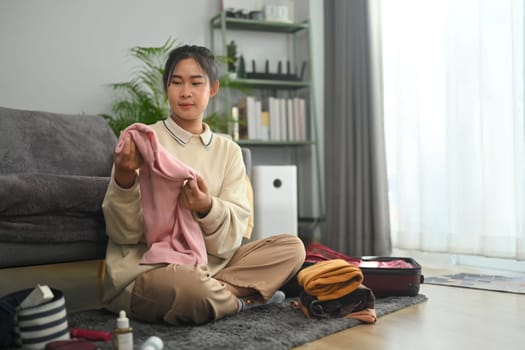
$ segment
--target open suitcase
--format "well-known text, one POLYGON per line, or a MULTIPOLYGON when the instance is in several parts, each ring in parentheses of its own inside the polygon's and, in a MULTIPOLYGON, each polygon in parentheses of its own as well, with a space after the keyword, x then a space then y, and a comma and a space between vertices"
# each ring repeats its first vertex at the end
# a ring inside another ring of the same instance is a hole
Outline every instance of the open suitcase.
MULTIPOLYGON (((364 279, 363 284, 367 287, 371 289, 376 297, 399 296, 415 296, 419 293, 420 285, 424 280, 421 267, 414 259, 407 257, 386 257, 370 256, 358 258, 347 256, 318 243, 312 243, 306 247, 306 257, 303 267, 306 267, 320 261, 332 259, 342 259, 353 265, 359 266, 363 273, 364 279)), ((297 296, 302 288, 298 285, 296 276, 283 287, 283 291, 290 297, 297 296)))
POLYGON ((362 257, 360 267, 364 276, 363 284, 372 290, 376 297, 395 296, 415 296, 419 294, 420 284, 424 282, 424 277, 421 271, 421 267, 414 259, 405 257, 362 257), (396 267, 387 263, 401 262, 406 263, 396 267))

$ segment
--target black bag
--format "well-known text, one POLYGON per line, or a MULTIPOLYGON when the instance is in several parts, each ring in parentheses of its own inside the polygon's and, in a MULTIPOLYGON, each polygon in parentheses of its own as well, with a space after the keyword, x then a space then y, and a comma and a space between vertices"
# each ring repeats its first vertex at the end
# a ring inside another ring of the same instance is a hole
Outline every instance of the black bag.
POLYGON ((0 298, 0 348, 2 349, 22 346, 29 349, 42 349, 47 343, 58 340, 66 340, 70 339, 64 295, 60 290, 52 289, 53 298, 41 304, 21 309, 19 307, 24 300, 35 288, 31 288, 15 292, 0 298), (39 334, 35 335, 34 329, 38 329, 39 334))
POLYGON ((16 315, 18 307, 26 297, 30 294, 33 289, 32 288, 15 292, 7 295, 0 298, 0 349, 5 349, 20 346, 17 343, 18 336, 15 330, 16 315))

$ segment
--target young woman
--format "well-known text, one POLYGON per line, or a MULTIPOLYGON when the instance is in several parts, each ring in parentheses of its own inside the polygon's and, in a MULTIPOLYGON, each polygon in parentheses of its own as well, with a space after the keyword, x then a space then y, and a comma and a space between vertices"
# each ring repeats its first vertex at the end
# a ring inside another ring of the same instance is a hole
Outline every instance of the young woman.
MULTIPOLYGON (((235 314, 250 307, 284 300, 284 294, 277 290, 299 270, 304 260, 305 253, 303 243, 294 235, 282 234, 241 245, 242 239, 249 228, 252 210, 248 195, 249 189, 240 147, 228 138, 212 133, 203 118, 209 99, 217 94, 219 87, 213 54, 206 48, 197 46, 181 46, 171 52, 165 66, 164 85, 171 111, 167 119, 149 126, 154 132, 160 145, 170 154, 196 171, 198 175, 184 184, 174 202, 192 212, 191 219, 196 221, 205 246, 207 263, 186 264, 170 263, 145 264, 140 261, 148 249, 141 196, 140 171, 145 162, 133 138, 126 134, 120 138, 114 158, 114 169, 103 204, 103 208, 109 239, 106 258, 106 272, 104 284, 104 301, 106 308, 114 312, 125 310, 135 319, 152 322, 165 322, 173 324, 198 324, 235 314)), ((174 215, 166 211, 165 215, 174 215)))

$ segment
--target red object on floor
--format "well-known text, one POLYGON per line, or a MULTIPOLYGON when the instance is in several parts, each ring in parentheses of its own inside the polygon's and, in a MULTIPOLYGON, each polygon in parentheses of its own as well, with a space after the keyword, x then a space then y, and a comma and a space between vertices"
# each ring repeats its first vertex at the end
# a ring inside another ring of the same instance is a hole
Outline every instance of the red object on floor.
POLYGON ((79 338, 89 340, 99 341, 103 341, 108 342, 112 340, 112 334, 111 332, 95 330, 76 328, 71 328, 70 331, 70 336, 73 338, 79 338))

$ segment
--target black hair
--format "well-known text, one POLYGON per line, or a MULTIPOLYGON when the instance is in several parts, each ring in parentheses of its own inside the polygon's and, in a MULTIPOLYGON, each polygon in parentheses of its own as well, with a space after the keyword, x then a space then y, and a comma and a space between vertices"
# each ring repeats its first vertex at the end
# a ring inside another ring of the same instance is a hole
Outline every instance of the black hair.
POLYGON ((191 58, 195 60, 205 72, 209 78, 210 84, 217 80, 217 69, 214 56, 208 48, 195 45, 184 45, 176 48, 171 51, 165 65, 163 79, 164 89, 166 93, 170 82, 173 71, 178 62, 184 59, 191 58))

